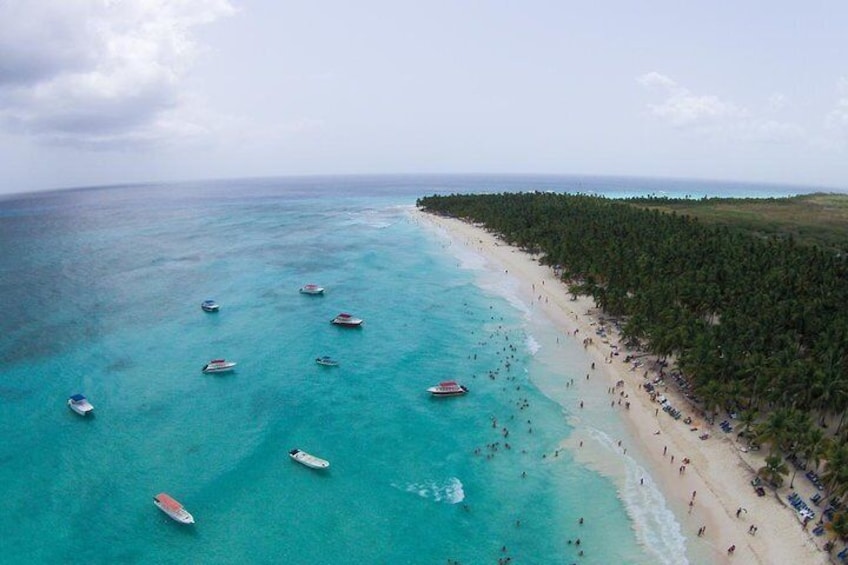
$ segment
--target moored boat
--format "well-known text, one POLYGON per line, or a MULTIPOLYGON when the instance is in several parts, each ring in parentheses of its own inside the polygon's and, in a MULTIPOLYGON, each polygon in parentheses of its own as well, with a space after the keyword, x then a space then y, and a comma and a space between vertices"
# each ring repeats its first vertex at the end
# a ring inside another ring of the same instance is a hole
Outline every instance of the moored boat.
POLYGON ((213 300, 209 299, 202 302, 201 307, 204 311, 209 312, 219 312, 220 306, 213 300))
POLYGON ((316 363, 323 366, 334 367, 338 366, 339 362, 332 358, 328 356, 316 357, 316 363))
POLYGON ((427 391, 436 396, 457 396, 466 394, 468 390, 465 386, 461 385, 454 381, 444 381, 436 385, 428 388, 427 391))
POLYGON ((75 394, 68 398, 67 403, 71 410, 82 416, 85 416, 93 412, 94 408, 84 395, 80 394, 75 394))
POLYGON ((207 373, 212 373, 225 372, 232 371, 237 364, 236 362, 228 361, 224 359, 214 359, 208 363, 203 366, 202 372, 207 373))
POLYGON ((335 318, 331 320, 331 323, 336 325, 348 327, 360 327, 364 320, 357 318, 353 317, 351 314, 345 313, 339 313, 335 318))
POLYGON ((313 295, 319 295, 323 294, 325 289, 319 285, 313 284, 307 284, 300 288, 300 293, 304 294, 313 295))
POLYGON ((192 515, 177 501, 169 495, 165 493, 160 493, 153 497, 154 504, 161 510, 175 521, 185 524, 193 524, 195 521, 192 515))
POLYGON ((314 469, 326 469, 330 466, 329 462, 299 449, 296 448, 289 451, 290 458, 297 462, 314 469))

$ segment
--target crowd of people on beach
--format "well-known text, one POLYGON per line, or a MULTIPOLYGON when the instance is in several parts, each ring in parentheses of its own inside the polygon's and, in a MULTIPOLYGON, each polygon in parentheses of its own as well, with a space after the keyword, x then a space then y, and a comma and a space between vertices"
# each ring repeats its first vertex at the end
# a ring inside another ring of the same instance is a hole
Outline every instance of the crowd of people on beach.
MULTIPOLYGON (((503 390, 513 394, 512 404, 517 411, 502 417, 490 416, 490 427, 497 436, 490 441, 473 449, 473 455, 490 461, 503 453, 513 451, 526 454, 528 450, 521 448, 520 436, 516 436, 517 428, 524 434, 533 434, 532 418, 520 417, 519 413, 530 409, 529 397, 521 394, 521 384, 511 370, 519 352, 514 340, 510 341, 510 331, 499 324, 496 330, 490 332, 487 338, 479 343, 480 347, 494 345, 499 348, 498 354, 500 362, 498 367, 486 371, 486 375, 490 381, 504 380, 503 390)), ((654 369, 661 380, 665 365, 654 363, 640 355, 638 361, 629 356, 623 359, 628 365, 645 370, 638 373, 643 380, 627 383, 620 379, 606 389, 611 408, 630 409, 632 400, 630 396, 633 386, 642 391, 654 402, 657 397, 656 390, 652 383, 654 369), (643 387, 643 383, 648 383, 652 386, 643 387)), ((596 336, 602 337, 597 342, 593 336, 580 335, 579 327, 569 332, 566 337, 579 340, 585 350, 597 348, 610 349, 603 357, 605 364, 614 364, 619 353, 618 346, 610 342, 615 334, 601 319, 596 329, 596 336)), ((503 544, 498 561, 498 565, 505 565, 512 562, 514 556, 508 555, 508 547, 503 544)), ((585 557, 585 549, 581 540, 568 540, 568 545, 575 547, 577 557, 585 557)), ((679 458, 678 473, 682 478, 691 462, 688 457, 679 458)), ((592 375, 596 370, 596 362, 591 361, 583 381, 592 384, 592 375)), ((573 377, 569 377, 564 386, 582 396, 573 377)), ((691 498, 687 501, 690 515, 694 511, 697 492, 693 491, 691 498)), ((546 301, 547 297, 537 292, 535 284, 532 289, 534 301, 541 302, 546 301)), ((663 455, 672 465, 675 461, 675 455, 668 452, 667 444, 663 449, 663 455)), ((627 456, 627 447, 618 439, 617 444, 622 456, 627 456)), ((697 529, 697 537, 705 537, 707 529, 706 524, 697 529)), ((576 400, 580 410, 587 407, 585 396, 576 400)), ((733 543, 728 549, 728 555, 732 555, 737 547, 733 543)), ((515 528, 520 527, 522 517, 515 517, 515 528)), ((522 470, 520 475, 523 480, 528 477, 528 470, 522 470)), ((560 454, 560 450, 556 448, 550 455, 557 458, 560 454)), ((751 535, 756 534, 756 526, 752 525, 748 530, 751 535)), ((655 418, 661 418, 658 408, 654 413, 655 418)), ((641 477, 639 485, 645 485, 645 478, 641 477)), ((462 507, 469 512, 471 508, 466 504, 462 507)), ((579 439, 579 447, 583 447, 583 440, 579 439)), ((477 361, 475 352, 470 358, 477 361)), ((662 435, 658 428, 654 435, 662 435)), ((541 454, 545 458, 550 454, 541 454)), ((578 523, 583 524, 583 517, 578 523)), ((490 322, 498 322, 492 318, 490 322)))
MULTIPOLYGON (((652 402, 659 402, 657 393, 652 379, 662 382, 667 364, 656 360, 652 361, 644 359, 645 355, 640 354, 640 359, 630 355, 624 357, 624 362, 631 365, 631 372, 635 372, 635 368, 650 367, 642 372, 642 381, 635 382, 637 389, 645 391, 652 402), (652 375, 652 371, 656 371, 656 376, 652 375)), ((606 391, 610 398, 610 408, 622 407, 626 410, 630 410, 631 400, 624 380, 618 379, 613 386, 608 387, 606 391)), ((613 363, 619 352, 617 345, 610 343, 612 331, 601 321, 596 330, 596 334, 602 338, 602 343, 609 348, 609 352, 604 355, 604 359, 607 364, 613 363)), ((593 337, 582 337, 582 344, 584 349, 602 347, 599 343, 597 346, 593 337)), ((686 475, 687 466, 691 464, 690 458, 684 457, 677 468, 679 476, 686 475)), ((689 515, 694 511, 697 491, 693 491, 691 497, 687 502, 689 515)), ((663 448, 663 457, 667 457, 672 465, 675 461, 675 455, 668 452, 668 447, 666 444, 663 448)), ((590 372, 585 374, 585 381, 591 381, 591 373, 596 369, 595 361, 590 363, 590 372)), ((701 525, 697 531, 697 537, 705 537, 707 529, 706 525, 701 525)), ((622 440, 617 440, 617 446, 623 456, 627 453, 626 447, 622 446, 622 440)), ((580 339, 579 328, 575 328, 569 335, 574 338, 580 339)), ((574 387, 574 379, 570 378, 566 383, 566 389, 574 387)), ((586 406, 584 398, 579 398, 578 405, 581 410, 586 406)), ((753 535, 757 532, 756 526, 751 525, 748 532, 753 535)), ((729 556, 735 552, 736 547, 734 543, 728 551, 729 556)), ((654 413, 655 418, 660 418, 660 410, 658 407, 654 413)), ((661 431, 657 429, 654 435, 661 436, 661 431)), ((644 485, 644 477, 640 477, 640 485, 644 485)), ((687 419, 687 424, 691 423, 691 419, 687 419)), ((578 443, 582 447, 582 440, 578 443)))
MULTIPOLYGON (((642 381, 634 383, 638 389, 646 392, 651 402, 660 402, 660 396, 656 390, 655 382, 662 382, 667 364, 654 360, 652 368, 642 373, 642 381), (656 371, 655 375, 650 371, 656 371)), ((625 389, 625 380, 617 380, 615 385, 607 388, 607 392, 610 396, 619 397, 611 400, 610 407, 625 405, 626 410, 630 408, 630 398, 625 389)), ((690 458, 684 457, 678 467, 678 473, 681 477, 686 474, 687 467, 691 464, 690 458)), ((692 491, 691 497, 688 501, 689 515, 693 512, 696 503, 697 491, 692 491)), ((664 445, 662 451, 663 458, 667 457, 672 465, 675 461, 675 455, 668 452, 668 446, 664 445)), ((645 361, 634 362, 632 357, 628 356, 624 361, 633 364, 631 371, 637 367, 645 366, 645 361)), ((585 349, 595 344, 592 338, 583 338, 582 343, 585 349)), ((706 536, 707 526, 702 524, 697 531, 697 536, 702 537, 706 536)), ((750 524, 748 530, 749 535, 755 536, 758 531, 758 525, 750 524)), ((727 555, 731 556, 735 554, 737 547, 733 542, 727 549, 727 555)), ((609 363, 618 352, 612 348, 610 353, 605 358, 609 363)), ((736 514, 738 519, 742 513, 747 514, 747 509, 740 507, 736 514)), ((693 420, 688 416, 684 421, 686 425, 691 425, 693 420)), ((583 409, 585 405, 584 399, 579 399, 579 408, 583 409)), ((654 413, 655 418, 660 418, 660 410, 658 407, 654 413)), ((662 434, 658 428, 653 434, 657 436, 662 434)), ((607 329, 601 329, 602 335, 607 335, 607 329)), ((577 336, 580 330, 574 330, 572 336, 577 336)), ((644 476, 640 480, 640 485, 644 485, 644 476)), ((595 369, 595 363, 591 362, 591 369, 595 369)), ((622 448, 622 454, 626 455, 626 448, 622 448)), ((591 375, 587 374, 585 379, 589 380, 591 375)), ((573 379, 566 386, 573 385, 573 379)), ((616 444, 621 447, 620 439, 616 444)), ((697 427, 693 427, 692 430, 697 431, 697 427)), ((583 442, 579 441, 581 447, 583 442)))
MULTIPOLYGON (((575 404, 579 409, 597 411, 605 404, 597 405, 597 380, 603 383, 606 379, 594 379, 596 365, 616 364, 616 368, 604 369, 605 376, 613 373, 624 376, 626 380, 610 381, 616 385, 608 388, 609 411, 617 407, 627 412, 636 403, 634 414, 625 417, 641 428, 649 406, 654 409, 653 417, 658 421, 654 434, 672 473, 680 477, 680 482, 673 492, 683 485, 705 485, 707 499, 696 505, 697 498, 694 491, 691 497, 682 494, 677 502, 684 508, 688 506, 692 521, 706 517, 716 518, 716 504, 727 504, 722 494, 716 494, 702 468, 703 450, 695 449, 692 460, 684 454, 668 452, 681 450, 687 439, 668 428, 673 422, 664 420, 663 412, 675 417, 661 402, 663 394, 670 396, 669 400, 691 408, 690 415, 682 414, 681 419, 690 431, 698 431, 693 437, 709 440, 716 436, 705 425, 702 412, 697 405, 692 405, 691 390, 674 383, 682 378, 666 363, 662 362, 649 353, 622 346, 620 329, 613 320, 604 320, 602 313, 590 306, 585 314, 578 314, 574 306, 564 306, 559 296, 552 293, 552 288, 545 288, 545 280, 537 279, 530 287, 530 306, 546 307, 559 305, 569 318, 574 317, 574 324, 556 338, 556 342, 576 340, 590 354, 597 358, 591 363, 584 379, 567 376, 564 385, 573 395, 575 404), (580 386, 581 382, 596 387, 588 390, 580 386)), ((706 524, 691 529, 698 537, 713 537, 705 543, 712 547, 727 548, 728 558, 741 552, 735 559, 750 557, 752 551, 761 556, 753 543, 728 535, 737 529, 721 525, 717 522, 711 522, 711 536, 708 536, 706 524)), ((503 444, 510 440, 512 452, 520 452, 517 426, 512 419, 503 420, 492 429, 501 436, 476 453, 481 456, 500 454, 507 450, 503 444)), ((757 537, 758 526, 752 523, 746 510, 742 509, 736 518, 741 522, 738 532, 743 533, 745 525, 750 536, 757 537)), ((575 448, 582 447, 585 439, 578 428, 574 436, 575 448)), ((616 441, 621 456, 626 456, 626 446, 616 441)), ((641 486, 648 484, 648 476, 638 479, 641 486)), ((560 456, 559 449, 541 457, 560 456)), ((511 266, 503 272, 508 275, 512 270, 511 266)), ((533 433, 528 421, 527 433, 533 433)), ((707 453, 716 453, 715 448, 710 448, 707 453)), ((523 477, 532 470, 521 471, 523 477)), ((572 292, 571 301, 578 300, 572 292)), ((483 239, 479 249, 483 251, 483 239)))

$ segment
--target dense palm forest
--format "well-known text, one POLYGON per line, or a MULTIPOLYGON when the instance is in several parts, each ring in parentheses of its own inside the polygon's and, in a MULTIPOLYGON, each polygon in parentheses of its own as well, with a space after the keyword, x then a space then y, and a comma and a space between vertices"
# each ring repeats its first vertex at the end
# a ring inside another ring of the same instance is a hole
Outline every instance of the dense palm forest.
POLYGON ((621 320, 623 336, 660 356, 673 356, 706 414, 724 411, 739 413, 746 430, 750 428, 756 440, 812 469, 829 459, 824 478, 828 490, 839 496, 848 491, 848 443, 842 420, 848 408, 848 263, 831 240, 827 246, 799 243, 792 233, 767 235, 733 227, 732 222, 709 222, 668 210, 675 202, 663 199, 613 200, 593 196, 544 193, 431 196, 417 201, 424 211, 477 221, 509 243, 542 254, 544 264, 562 267, 562 278, 575 292, 592 296, 599 308, 621 320))

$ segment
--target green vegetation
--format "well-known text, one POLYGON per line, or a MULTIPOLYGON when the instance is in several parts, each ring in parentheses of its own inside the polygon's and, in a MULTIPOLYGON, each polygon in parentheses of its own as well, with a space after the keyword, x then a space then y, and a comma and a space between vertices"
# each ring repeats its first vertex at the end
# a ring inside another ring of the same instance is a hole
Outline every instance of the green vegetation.
POLYGON ((845 252, 848 248, 848 195, 817 193, 787 198, 747 199, 708 198, 697 200, 657 198, 639 198, 627 200, 634 205, 697 218, 706 224, 718 225, 764 237, 793 237, 799 244, 820 246, 827 249, 845 252))
MULTIPOLYGON (((599 307, 621 320, 623 337, 662 357, 672 355, 706 414, 724 411, 743 414, 746 435, 769 447, 770 455, 784 454, 811 470, 825 461, 824 483, 828 493, 840 496, 848 492, 848 426, 842 427, 848 403, 848 261, 842 251, 848 249, 848 196, 818 194, 785 199, 749 200, 710 199, 699 201, 654 198, 619 201, 590 196, 543 193, 431 196, 417 202, 426 211, 480 222, 511 244, 542 254, 544 264, 561 266, 563 279, 576 292, 592 296, 599 307)), ((761 473, 772 482, 779 483, 785 470, 772 459, 761 473)))

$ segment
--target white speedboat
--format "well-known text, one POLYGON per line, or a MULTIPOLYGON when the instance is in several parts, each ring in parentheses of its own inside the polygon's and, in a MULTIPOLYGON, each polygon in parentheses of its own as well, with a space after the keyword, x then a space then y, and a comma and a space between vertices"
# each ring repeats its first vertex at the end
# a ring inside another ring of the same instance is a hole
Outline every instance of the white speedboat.
POLYGON ((215 301, 210 299, 211 300, 206 300, 202 302, 201 307, 204 311, 209 312, 219 312, 220 307, 215 301))
POLYGON ((325 289, 319 285, 313 284, 307 284, 300 288, 300 293, 304 294, 313 295, 319 295, 323 294, 325 289))
POLYGON ((80 394, 70 396, 67 403, 71 410, 82 416, 86 416, 94 410, 93 406, 84 395, 80 394))
POLYGON ((454 381, 444 381, 426 390, 435 396, 457 396, 466 394, 468 390, 465 386, 461 385, 454 381))
POLYGON ((325 356, 316 358, 316 363, 323 366, 334 367, 338 366, 339 362, 335 360, 328 356, 325 356))
POLYGON ((166 493, 160 493, 153 497, 154 504, 161 510, 175 521, 185 524, 194 524, 195 521, 192 515, 181 504, 166 493))
POLYGON ((325 460, 295 448, 295 449, 290 450, 289 455, 295 461, 313 469, 327 469, 330 465, 328 461, 325 460))
POLYGON ((232 371, 237 364, 236 362, 228 361, 224 359, 215 359, 203 366, 202 372, 207 373, 215 373, 232 371))
POLYGON ((357 318, 353 317, 351 314, 345 313, 341 313, 331 320, 331 323, 341 326, 350 327, 360 327, 364 320, 357 318))

